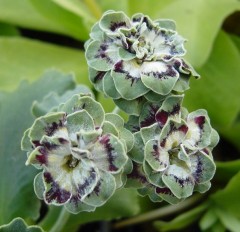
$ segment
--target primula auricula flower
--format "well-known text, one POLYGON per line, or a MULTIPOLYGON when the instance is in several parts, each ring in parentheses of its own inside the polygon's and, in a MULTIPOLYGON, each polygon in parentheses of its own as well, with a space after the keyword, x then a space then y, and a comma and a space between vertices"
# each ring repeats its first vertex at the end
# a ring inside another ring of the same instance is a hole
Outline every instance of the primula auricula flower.
POLYGON ((185 55, 184 43, 185 41, 175 30, 175 25, 173 21, 169 20, 158 20, 152 21, 148 16, 141 14, 135 14, 130 20, 123 12, 107 11, 98 22, 94 25, 90 34, 90 39, 86 44, 86 57, 89 67, 90 79, 97 90, 114 99, 116 104, 125 111, 130 114, 138 114, 132 111, 134 109, 133 104, 139 104, 139 100, 144 101, 145 98, 150 101, 153 99, 159 99, 159 95, 164 97, 173 91, 182 92, 189 88, 188 83, 190 76, 194 76, 199 77, 192 67, 185 61, 181 58, 185 55))
POLYGON ((120 116, 110 113, 106 115, 101 105, 89 96, 74 95, 70 100, 59 106, 57 112, 50 113, 35 120, 34 124, 25 133, 22 142, 22 149, 28 151, 28 158, 25 164, 31 164, 44 171, 36 176, 34 182, 35 193, 48 204, 59 205, 64 205, 69 212, 76 213, 82 211, 93 211, 97 207, 102 205, 110 198, 117 188, 121 187, 126 180, 126 175, 131 169, 131 162, 125 153, 133 147, 133 136, 128 130, 123 127, 124 121, 120 116))
POLYGON ((210 181, 214 174, 216 169, 211 152, 213 148, 217 145, 219 138, 217 132, 211 127, 209 118, 205 110, 198 110, 188 114, 186 109, 181 107, 183 95, 173 95, 166 98, 163 103, 146 103, 143 107, 137 125, 131 125, 135 120, 130 120, 129 124, 131 128, 135 128, 135 145, 129 154, 134 162, 134 167, 132 173, 128 175, 129 181, 128 185, 135 185, 139 190, 142 195, 149 195, 153 201, 163 199, 171 203, 176 203, 181 200, 192 195, 193 191, 205 192, 211 187, 210 181))

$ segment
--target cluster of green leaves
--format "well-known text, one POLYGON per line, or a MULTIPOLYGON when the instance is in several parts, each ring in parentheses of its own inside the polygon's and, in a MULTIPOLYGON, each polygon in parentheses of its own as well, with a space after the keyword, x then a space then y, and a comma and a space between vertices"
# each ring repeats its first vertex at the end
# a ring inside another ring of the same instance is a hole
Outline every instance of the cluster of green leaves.
MULTIPOLYGON (((32 168, 25 168, 25 153, 20 150, 20 141, 24 130, 30 126, 34 119, 31 110, 33 101, 41 102, 45 96, 54 92, 59 96, 63 96, 66 91, 74 89, 76 85, 71 76, 61 74, 53 75, 45 74, 45 78, 39 78, 46 69, 56 68, 66 73, 75 72, 77 82, 91 86, 87 74, 88 70, 83 51, 58 45, 48 43, 23 37, 19 28, 49 32, 73 38, 81 43, 87 40, 91 26, 97 21, 103 12, 110 9, 123 11, 130 16, 135 13, 140 12, 147 14, 152 18, 167 18, 175 20, 179 33, 189 40, 186 46, 188 51, 187 60, 195 67, 202 77, 200 81, 191 81, 191 90, 186 93, 185 106, 191 111, 204 107, 209 113, 213 127, 217 129, 223 139, 229 141, 230 146, 235 146, 237 154, 233 154, 233 149, 224 149, 225 154, 219 149, 215 156, 219 161, 217 165, 217 172, 212 184, 212 191, 202 204, 188 211, 181 213, 170 222, 157 221, 153 224, 160 231, 171 231, 184 228, 198 221, 202 231, 239 231, 240 221, 238 193, 240 180, 240 163, 238 155, 240 148, 240 103, 239 98, 240 76, 240 38, 236 35, 232 35, 222 30, 222 24, 230 14, 236 11, 240 11, 240 4, 238 0, 198 0, 194 1, 182 0, 169 0, 165 1, 153 0, 123 0, 119 1, 115 0, 84 0, 80 1, 74 0, 0 0, 0 138, 0 226, 0 231, 11 231, 10 227, 21 226, 23 231, 41 231, 40 227, 28 227, 18 218, 9 226, 10 221, 17 217, 21 217, 29 224, 35 224, 40 214, 40 202, 34 195, 32 184, 36 171, 32 168), (23 78, 33 83, 23 82, 17 87, 23 78)), ((151 209, 151 205, 146 206, 146 202, 138 197, 135 190, 119 190, 107 204, 92 213, 82 213, 78 215, 70 216, 63 231, 76 231, 79 225, 88 222, 98 220, 109 220, 124 217, 128 217, 151 209)), ((47 214, 40 223, 43 229, 48 231, 59 214, 59 208, 50 208, 47 214)), ((111 111, 114 105, 111 100, 107 99, 102 95, 97 97, 107 112, 111 111)))

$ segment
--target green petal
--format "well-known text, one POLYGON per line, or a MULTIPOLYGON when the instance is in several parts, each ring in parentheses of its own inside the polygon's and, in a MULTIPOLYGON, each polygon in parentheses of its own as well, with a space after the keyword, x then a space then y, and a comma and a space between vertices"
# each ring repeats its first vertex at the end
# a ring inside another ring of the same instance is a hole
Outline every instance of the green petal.
POLYGON ((105 121, 102 126, 102 133, 105 134, 112 134, 116 136, 117 138, 119 135, 119 133, 117 129, 113 123, 106 121, 105 121))
POLYGON ((160 133, 161 131, 159 125, 156 123, 153 124, 153 125, 146 127, 141 128, 141 135, 144 143, 146 143, 150 140, 156 139, 154 140, 159 140, 160 133))
POLYGON ((126 144, 127 151, 129 151, 133 148, 134 144, 134 137, 132 133, 128 130, 124 128, 121 128, 123 129, 119 131, 119 139, 126 144))
POLYGON ((116 186, 115 179, 110 173, 104 172, 100 172, 100 178, 96 186, 92 192, 84 199, 84 203, 86 203, 89 205, 95 206, 97 207, 102 205, 112 196, 116 189, 116 186))
POLYGON ((170 93, 173 88, 179 77, 179 73, 171 66, 159 61, 157 62, 144 62, 141 68, 141 79, 145 86, 149 88, 153 91, 161 95, 166 95, 170 93))
POLYGON ((103 41, 104 37, 104 33, 99 26, 99 25, 98 21, 97 23, 95 23, 91 29, 90 35, 91 39, 99 41, 103 41))
POLYGON ((146 101, 145 98, 141 97, 138 98, 134 100, 126 100, 121 98, 119 99, 114 99, 114 103, 122 110, 128 114, 130 115, 134 115, 138 116, 140 113, 143 105, 146 101))
POLYGON ((116 173, 120 172, 122 168, 123 168, 127 161, 127 158, 126 153, 124 147, 122 143, 118 138, 113 135, 109 134, 108 134, 101 136, 90 151, 92 156, 92 159, 95 164, 99 169, 112 173, 116 173))
POLYGON ((21 149, 24 151, 31 151, 33 147, 33 145, 30 140, 29 135, 30 130, 32 128, 27 129, 24 133, 23 137, 21 141, 21 149))
POLYGON ((29 132, 29 136, 31 139, 31 141, 37 141, 41 140, 42 136, 46 135, 51 136, 58 132, 60 130, 64 129, 64 124, 66 120, 66 113, 64 112, 59 112, 55 113, 50 113, 35 120, 35 121, 29 132))
POLYGON ((35 176, 34 181, 34 191, 38 198, 42 200, 44 199, 44 196, 43 196, 45 189, 43 179, 43 173, 41 173, 43 172, 39 173, 35 176))
POLYGON ((69 202, 64 205, 65 209, 71 213, 76 214, 77 214, 81 212, 91 212, 95 211, 96 207, 88 205, 80 201, 76 198, 72 197, 69 202))
POLYGON ((76 137, 76 133, 82 131, 80 130, 87 131, 91 131, 95 128, 93 119, 87 111, 83 109, 84 110, 74 112, 74 113, 68 115, 67 118, 67 127, 69 134, 70 137, 73 141, 77 139, 76 137))
POLYGON ((134 145, 132 149, 130 150, 128 154, 130 158, 134 161, 138 163, 142 163, 144 159, 144 145, 141 134, 140 132, 136 132, 135 134, 134 132, 134 145))
POLYGON ((148 163, 154 171, 164 171, 169 165, 169 155, 166 151, 161 149, 158 145, 158 141, 156 140, 150 140, 146 143, 145 148, 144 157, 148 163))
POLYGON ((104 120, 104 115, 105 113, 101 104, 96 101, 92 98, 88 96, 86 96, 74 95, 73 97, 64 104, 60 105, 58 110, 66 112, 67 114, 71 114, 72 113, 83 109, 87 111, 93 119, 95 127, 101 127, 102 123, 104 120))
POLYGON ((115 65, 112 71, 111 72, 111 77, 112 75, 117 90, 124 99, 128 100, 132 100, 137 98, 143 95, 149 91, 149 90, 142 82, 140 76, 140 67, 135 60, 128 61, 120 60, 115 65))
POLYGON ((118 54, 118 48, 115 44, 110 41, 109 42, 105 41, 92 41, 88 46, 86 50, 86 56, 87 62, 90 67, 99 71, 106 71, 110 70, 113 66, 120 58, 118 54))
POLYGON ((156 188, 156 194, 160 196, 158 197, 160 197, 165 201, 171 204, 176 204, 184 200, 184 197, 183 199, 179 199, 172 193, 170 189, 166 187, 161 188, 157 187, 159 188, 156 188))
POLYGON ((98 71, 90 67, 88 67, 89 73, 89 78, 91 82, 94 86, 94 88, 98 91, 103 92, 103 80, 107 72, 102 71, 98 71))
POLYGON ((215 173, 216 169, 216 166, 213 160, 207 155, 203 152, 199 151, 200 152, 196 152, 196 153, 189 156, 191 164, 191 169, 192 175, 197 183, 204 183, 210 181, 213 177, 215 173))
POLYGON ((176 26, 175 21, 167 19, 160 19, 156 20, 153 22, 158 24, 160 28, 164 28, 166 29, 175 31, 176 30, 176 26))
POLYGON ((210 181, 205 183, 199 184, 195 184, 194 191, 201 192, 199 193, 204 193, 208 191, 211 187, 211 185, 210 181))
POLYGON ((120 130, 122 129, 124 125, 124 121, 123 118, 116 114, 112 113, 106 113, 105 116, 105 121, 112 122, 110 123, 114 124, 117 129, 120 130))
POLYGON ((147 163, 149 162, 144 161, 143 164, 143 168, 147 178, 149 182, 155 186, 160 187, 165 187, 165 185, 162 180, 162 176, 163 172, 157 172, 151 168, 151 166, 147 163))
POLYGON ((110 72, 111 71, 107 72, 103 79, 103 90, 105 94, 109 97, 114 98, 112 99, 117 99, 121 97, 121 96, 117 90, 115 86, 115 84, 112 77, 110 73, 110 72))
POLYGON ((131 22, 129 18, 124 14, 125 13, 120 11, 118 12, 108 12, 104 14, 100 20, 99 25, 102 30, 103 30, 108 34, 113 34, 117 32, 118 32, 119 29, 124 28, 130 28, 131 26, 131 22))
POLYGON ((175 164, 173 164, 169 166, 169 167, 165 172, 162 177, 162 180, 175 196, 180 199, 188 197, 192 195, 195 183, 193 177, 189 174, 189 170, 184 170, 186 169, 182 167, 175 164))

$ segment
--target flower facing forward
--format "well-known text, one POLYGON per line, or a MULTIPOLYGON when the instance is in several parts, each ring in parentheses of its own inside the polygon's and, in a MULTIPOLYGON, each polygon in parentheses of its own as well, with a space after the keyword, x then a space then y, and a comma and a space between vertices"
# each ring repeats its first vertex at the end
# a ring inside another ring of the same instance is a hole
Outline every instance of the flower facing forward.
POLYGON ((141 14, 136 14, 130 19, 122 12, 108 11, 102 17, 99 22, 94 25, 91 32, 90 39, 86 44, 86 56, 88 64, 90 67, 90 79, 97 90, 101 91, 106 95, 114 99, 116 104, 130 114, 132 109, 127 109, 125 104, 129 104, 129 101, 138 100, 142 96, 148 100, 159 98, 159 96, 165 96, 174 91, 182 92, 188 88, 188 80, 191 75, 198 77, 198 75, 188 63, 182 59, 186 52, 183 45, 185 40, 175 31, 175 25, 173 21, 169 20, 158 20, 152 21, 148 16, 141 14))
POLYGON ((105 114, 102 106, 89 96, 84 96, 74 95, 71 99, 64 104, 60 105, 57 112, 50 113, 35 120, 34 124, 25 133, 22 143, 22 148, 28 152, 28 157, 26 164, 31 164, 44 171, 35 176, 34 187, 35 191, 38 197, 44 200, 47 204, 64 205, 68 211, 75 213, 82 211, 92 211, 97 207, 102 205, 111 197, 115 190, 124 184, 124 173, 132 169, 126 154, 133 145, 133 136, 129 131, 123 128, 123 119, 117 115, 113 114, 105 114))
POLYGON ((146 103, 139 118, 139 129, 135 134, 135 146, 129 154, 134 161, 134 167, 132 173, 128 174, 128 178, 142 183, 138 187, 141 194, 147 194, 153 199, 164 199, 171 203, 175 203, 182 199, 191 196, 193 191, 206 192, 211 186, 210 181, 214 174, 216 169, 211 152, 218 142, 219 138, 217 132, 211 126, 206 110, 199 110, 189 113, 185 109, 181 107, 183 96, 168 96, 162 104, 152 103, 146 103), (141 147, 143 147, 144 156, 139 156, 141 147))

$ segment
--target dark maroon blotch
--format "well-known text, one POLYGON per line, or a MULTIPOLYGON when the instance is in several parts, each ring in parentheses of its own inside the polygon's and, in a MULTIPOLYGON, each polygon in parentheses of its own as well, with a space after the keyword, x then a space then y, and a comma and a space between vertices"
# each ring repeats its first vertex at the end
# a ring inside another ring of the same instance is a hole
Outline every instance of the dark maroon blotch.
POLYGON ((111 22, 110 29, 110 30, 114 32, 115 31, 119 28, 122 27, 126 27, 126 25, 127 27, 126 22, 111 22))
POLYGON ((205 122, 205 116, 199 116, 194 118, 194 122, 198 125, 201 130, 202 130, 205 122))

